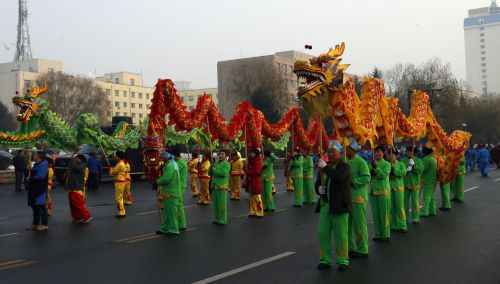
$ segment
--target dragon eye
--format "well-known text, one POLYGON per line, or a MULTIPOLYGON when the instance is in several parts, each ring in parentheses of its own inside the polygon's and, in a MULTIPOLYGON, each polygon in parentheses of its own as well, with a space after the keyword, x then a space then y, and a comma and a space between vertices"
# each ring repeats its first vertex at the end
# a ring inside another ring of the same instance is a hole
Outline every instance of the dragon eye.
POLYGON ((322 67, 323 65, 322 61, 321 63, 320 61, 318 64, 319 67, 322 67))

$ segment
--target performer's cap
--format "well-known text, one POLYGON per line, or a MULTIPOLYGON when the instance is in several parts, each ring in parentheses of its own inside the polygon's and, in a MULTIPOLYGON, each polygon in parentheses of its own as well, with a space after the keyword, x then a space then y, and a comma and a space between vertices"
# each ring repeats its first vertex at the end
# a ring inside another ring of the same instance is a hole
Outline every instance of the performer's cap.
POLYGON ((331 140, 329 144, 328 149, 335 149, 340 152, 342 151, 342 147, 340 143, 339 142, 335 140, 331 140))

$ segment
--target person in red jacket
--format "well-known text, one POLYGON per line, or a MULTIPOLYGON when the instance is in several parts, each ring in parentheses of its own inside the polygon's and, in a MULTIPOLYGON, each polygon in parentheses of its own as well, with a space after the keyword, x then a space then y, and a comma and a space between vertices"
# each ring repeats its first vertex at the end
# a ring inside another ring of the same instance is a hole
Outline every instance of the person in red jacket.
POLYGON ((246 173, 247 177, 247 189, 249 193, 249 218, 262 218, 264 215, 262 200, 261 198, 262 188, 261 180, 260 176, 262 172, 262 160, 261 155, 259 149, 256 148, 251 150, 248 161, 246 173))

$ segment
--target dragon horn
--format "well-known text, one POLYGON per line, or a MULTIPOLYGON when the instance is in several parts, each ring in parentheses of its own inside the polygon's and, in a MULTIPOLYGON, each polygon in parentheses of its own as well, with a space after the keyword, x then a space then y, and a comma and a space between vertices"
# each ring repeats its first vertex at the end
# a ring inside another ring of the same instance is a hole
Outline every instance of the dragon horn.
POLYGON ((32 98, 36 98, 43 94, 47 89, 47 85, 45 82, 40 89, 38 86, 35 86, 33 90, 29 96, 32 98))
POLYGON ((336 45, 335 49, 331 48, 327 54, 329 56, 334 58, 338 57, 342 55, 345 49, 345 44, 343 41, 340 45, 336 45))

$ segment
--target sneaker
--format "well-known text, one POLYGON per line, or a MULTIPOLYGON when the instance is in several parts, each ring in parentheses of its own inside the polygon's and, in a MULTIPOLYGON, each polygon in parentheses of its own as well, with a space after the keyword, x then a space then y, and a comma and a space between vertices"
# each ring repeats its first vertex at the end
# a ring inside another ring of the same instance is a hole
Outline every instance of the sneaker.
POLYGON ((416 225, 420 224, 420 221, 413 221, 412 224, 416 225))
POLYGON ((382 239, 379 241, 384 242, 390 242, 390 238, 386 238, 388 237, 384 238, 380 238, 382 239))
POLYGON ((300 205, 294 204, 293 207, 298 208, 302 207, 302 205, 300 205))
POLYGON ((342 264, 339 265, 337 270, 343 272, 348 270, 348 265, 342 264))
POLYGON ((48 230, 48 226, 44 225, 40 225, 42 226, 38 226, 36 230, 37 231, 46 231, 48 230))
POLYGON ((382 241, 382 238, 375 237, 371 239, 374 240, 372 241, 378 242, 382 241))
POLYGON ((353 253, 349 253, 349 256, 352 258, 367 258, 368 256, 368 254, 367 253, 351 252, 353 253))
POLYGON ((90 217, 82 221, 82 223, 86 224, 90 223, 90 222, 93 218, 91 215, 90 217))
POLYGON ((39 229, 37 228, 40 226, 34 225, 30 225, 26 227, 26 230, 31 230, 35 231, 39 229))
POLYGON ((318 264, 317 269, 320 270, 327 270, 331 269, 331 265, 323 263, 319 263, 321 264, 318 264))
POLYGON ((115 215, 115 218, 120 219, 126 218, 126 215, 115 215))
POLYGON ((75 224, 81 224, 83 221, 83 219, 79 219, 77 220, 73 220, 72 223, 75 224))

